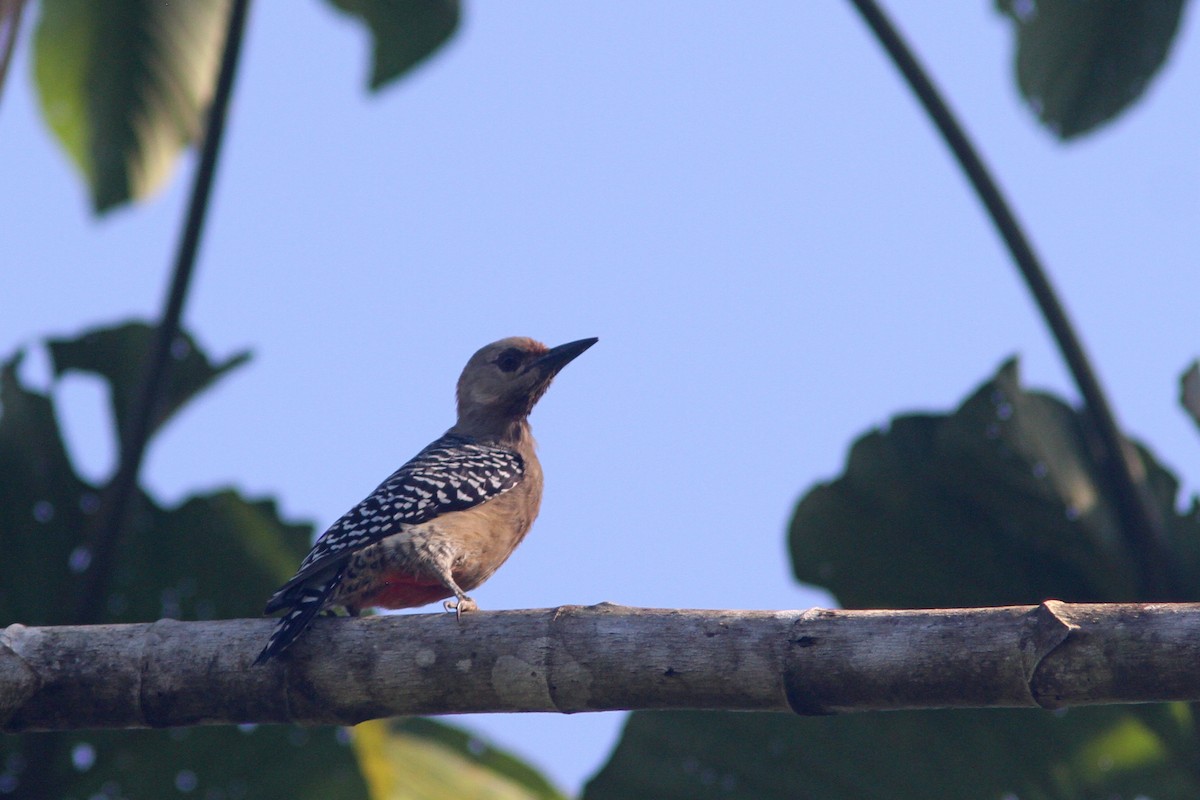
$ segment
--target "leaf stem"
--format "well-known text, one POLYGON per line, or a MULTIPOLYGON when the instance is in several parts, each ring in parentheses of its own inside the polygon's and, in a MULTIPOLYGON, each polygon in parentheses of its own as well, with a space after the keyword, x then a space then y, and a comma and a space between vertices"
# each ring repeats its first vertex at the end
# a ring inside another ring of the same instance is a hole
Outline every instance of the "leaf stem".
POLYGON ((1038 258, 1009 205, 973 145, 914 54, 874 0, 850 0, 911 87, 959 163, 1008 248, 1058 346, 1083 399, 1085 410, 1092 422, 1098 463, 1116 508, 1124 535, 1142 574, 1142 599, 1167 599, 1178 590, 1172 579, 1164 520, 1144 488, 1144 467, 1130 446, 1125 444, 1111 407, 1079 339, 1038 258))
POLYGON ((9 67, 19 34, 22 15, 25 5, 25 0, 0 0, 0 98, 2 98, 9 67))
POLYGON ((74 621, 84 624, 99 621, 106 606, 104 599, 112 573, 116 552, 135 492, 149 434, 160 404, 169 371, 172 347, 178 336, 183 306, 193 272, 206 216, 248 12, 249 0, 234 0, 231 6, 221 64, 205 131, 194 183, 163 314, 154 337, 136 407, 126 437, 121 443, 119 467, 105 493, 103 509, 91 539, 92 559, 75 606, 74 621))

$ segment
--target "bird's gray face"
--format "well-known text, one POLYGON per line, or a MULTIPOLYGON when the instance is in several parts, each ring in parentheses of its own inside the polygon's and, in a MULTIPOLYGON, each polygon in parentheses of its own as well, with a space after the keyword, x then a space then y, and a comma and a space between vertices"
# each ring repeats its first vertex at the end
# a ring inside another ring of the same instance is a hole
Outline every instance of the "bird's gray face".
POLYGON ((589 338, 550 348, 528 337, 510 337, 486 346, 473 355, 463 372, 458 384, 458 400, 460 411, 469 409, 488 410, 504 414, 527 414, 546 390, 554 376, 571 361, 595 343, 597 339, 589 338))

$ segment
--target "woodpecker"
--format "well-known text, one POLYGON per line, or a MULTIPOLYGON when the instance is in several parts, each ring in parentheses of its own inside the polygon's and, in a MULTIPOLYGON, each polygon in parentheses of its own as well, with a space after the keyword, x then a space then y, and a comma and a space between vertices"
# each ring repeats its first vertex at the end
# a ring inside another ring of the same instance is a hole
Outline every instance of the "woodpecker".
POLYGON ((363 500, 334 523, 317 541, 296 572, 267 602, 265 614, 287 609, 254 664, 262 664, 284 651, 322 610, 341 605, 354 617, 364 607, 409 608, 448 598, 443 606, 459 616, 478 607, 466 592, 478 587, 500 567, 526 535, 539 511, 544 480, 527 416, 561 369, 599 340, 591 337, 552 348, 526 337, 510 337, 485 346, 470 358, 457 383, 457 423, 397 470, 363 500))

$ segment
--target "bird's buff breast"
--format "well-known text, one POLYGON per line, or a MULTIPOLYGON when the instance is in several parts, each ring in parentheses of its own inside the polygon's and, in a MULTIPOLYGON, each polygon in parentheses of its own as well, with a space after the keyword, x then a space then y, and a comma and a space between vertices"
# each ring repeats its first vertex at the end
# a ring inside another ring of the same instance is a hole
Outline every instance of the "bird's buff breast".
POLYGON ((343 577, 344 590, 337 603, 362 607, 404 608, 417 607, 453 596, 453 592, 439 581, 437 564, 448 564, 456 583, 467 593, 482 584, 505 562, 530 529, 538 505, 518 502, 520 488, 495 500, 465 511, 452 513, 387 538, 355 555, 343 577), (527 516, 518 510, 531 508, 534 513, 527 516))

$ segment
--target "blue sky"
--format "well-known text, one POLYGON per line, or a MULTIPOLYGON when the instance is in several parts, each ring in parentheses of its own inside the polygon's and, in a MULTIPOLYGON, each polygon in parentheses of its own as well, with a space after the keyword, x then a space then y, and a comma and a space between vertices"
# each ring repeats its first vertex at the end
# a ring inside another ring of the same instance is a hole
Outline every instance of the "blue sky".
MULTIPOLYGON (((949 409, 1013 353, 1021 356, 1026 383, 1076 397, 1061 362, 1007 255, 928 122, 847 3, 665 2, 625 5, 543 2, 470 4, 462 31, 434 61, 379 97, 365 92, 369 45, 362 29, 321 3, 255 4, 211 216, 185 324, 216 357, 250 347, 256 359, 182 414, 150 450, 145 479, 164 502, 230 483, 253 495, 277 495, 286 514, 325 526, 453 421, 453 383, 470 353, 503 335, 530 335, 552 344, 595 335, 602 341, 563 372, 532 417, 548 482, 541 520, 510 562, 473 596, 485 610, 610 602, 657 607, 800 608, 831 601, 792 582, 783 546, 790 509, 808 485, 837 475, 851 439, 902 411, 949 409)), ((888 5, 979 143, 1048 264, 1125 426, 1197 487, 1200 437, 1177 407, 1177 376, 1200 351, 1197 309, 1200 296, 1200 109, 1194 100, 1200 57, 1196 14, 1186 17, 1168 65, 1136 108, 1098 133, 1063 147, 1033 122, 1012 82, 1009 24, 986 4, 895 2, 888 5)), ((192 158, 157 198, 96 223, 81 185, 38 117, 25 46, 0 105, 0 352, 126 318, 157 315, 182 214, 192 158)), ((514 749, 572 791, 608 756, 622 714, 478 716, 457 720, 514 749)), ((98 387, 75 377, 60 387, 73 452, 93 479, 108 475, 114 456, 98 387)), ((44 385, 45 359, 33 354, 26 375, 44 385)))

